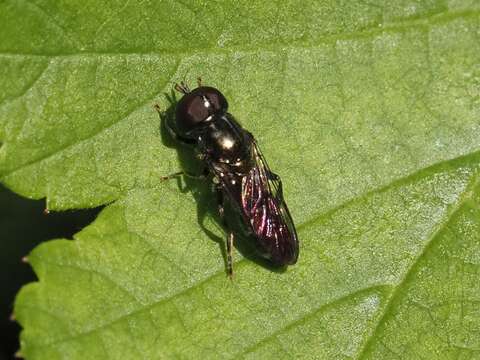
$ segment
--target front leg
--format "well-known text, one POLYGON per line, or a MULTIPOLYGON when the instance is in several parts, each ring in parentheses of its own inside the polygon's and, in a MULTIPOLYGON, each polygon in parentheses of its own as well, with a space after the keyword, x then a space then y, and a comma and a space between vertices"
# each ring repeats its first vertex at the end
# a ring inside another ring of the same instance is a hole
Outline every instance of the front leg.
MULTIPOLYGON (((164 123, 167 130, 170 136, 175 140, 186 145, 196 145, 197 141, 194 139, 189 139, 178 135, 170 125, 167 118, 165 118, 165 122, 164 123)), ((162 113, 159 105, 155 103, 154 107, 155 109, 158 113, 160 117, 162 117, 162 113)))

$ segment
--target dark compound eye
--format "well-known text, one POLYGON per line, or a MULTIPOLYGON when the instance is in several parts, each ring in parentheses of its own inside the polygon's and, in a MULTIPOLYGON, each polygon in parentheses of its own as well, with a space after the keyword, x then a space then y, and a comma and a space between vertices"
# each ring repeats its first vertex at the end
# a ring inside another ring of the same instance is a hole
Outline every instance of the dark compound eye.
POLYGON ((222 93, 216 89, 211 87, 199 87, 186 94, 181 98, 176 107, 176 119, 178 131, 184 136, 199 126, 212 115, 218 113, 225 113, 228 108, 228 104, 222 93))
POLYGON ((212 87, 201 87, 202 91, 204 95, 207 99, 212 109, 213 113, 218 113, 219 111, 223 113, 227 111, 228 109, 228 104, 226 99, 222 93, 216 89, 212 87))

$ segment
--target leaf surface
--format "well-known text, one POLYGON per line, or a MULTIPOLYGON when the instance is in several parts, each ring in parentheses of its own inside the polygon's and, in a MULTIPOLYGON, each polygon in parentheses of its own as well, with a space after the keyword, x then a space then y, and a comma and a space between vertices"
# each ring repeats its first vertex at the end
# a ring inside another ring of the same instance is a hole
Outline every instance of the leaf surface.
POLYGON ((96 221, 76 235, 74 241, 58 239, 39 246, 29 257, 40 281, 23 287, 16 300, 16 315, 23 327, 21 352, 28 358, 248 358, 475 358, 479 352, 480 250, 479 178, 480 150, 480 7, 476 1, 400 1, 393 5, 382 1, 249 3, 227 2, 98 3, 90 0, 79 4, 46 1, 7 1, 0 3, 0 123, 0 180, 24 197, 46 198, 49 210, 63 210, 108 204, 96 221), (273 170, 282 176, 288 203, 297 224, 301 243, 300 262, 283 273, 273 272, 236 252, 236 280, 228 282, 218 241, 225 237, 214 216, 215 204, 206 184, 188 181, 189 192, 183 193, 176 182, 161 182, 159 178, 190 164, 184 151, 176 152, 164 136, 152 104, 168 109, 166 97, 175 82, 184 79, 193 82, 197 75, 226 94, 232 113, 256 136, 273 170))

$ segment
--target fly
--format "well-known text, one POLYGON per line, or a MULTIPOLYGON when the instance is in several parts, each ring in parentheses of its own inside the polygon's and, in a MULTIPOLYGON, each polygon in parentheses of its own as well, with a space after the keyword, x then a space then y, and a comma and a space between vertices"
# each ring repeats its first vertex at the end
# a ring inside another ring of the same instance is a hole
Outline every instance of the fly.
MULTIPOLYGON (((219 214, 228 232, 227 244, 227 270, 229 277, 233 276, 232 250, 235 236, 229 228, 225 218, 224 209, 225 201, 229 201, 239 213, 243 224, 255 240, 262 256, 268 259, 275 266, 295 265, 299 252, 299 242, 293 221, 283 196, 282 183, 280 177, 271 171, 253 135, 242 127, 228 111, 228 103, 223 94, 215 88, 202 85, 198 78, 198 87, 192 90, 184 83, 174 85, 175 89, 184 95, 176 104, 175 115, 176 124, 174 130, 167 121, 166 127, 176 140, 194 146, 205 165, 205 174, 211 175, 218 201, 219 214)), ((164 178, 166 179, 187 173, 182 171, 164 178)), ((156 106, 158 112, 160 107, 156 106)))

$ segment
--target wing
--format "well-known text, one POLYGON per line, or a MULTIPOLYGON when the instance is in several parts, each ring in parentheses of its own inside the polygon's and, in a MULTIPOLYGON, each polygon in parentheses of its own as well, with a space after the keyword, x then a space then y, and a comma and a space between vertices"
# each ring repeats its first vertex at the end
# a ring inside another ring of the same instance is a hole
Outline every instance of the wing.
POLYGON ((298 238, 293 221, 283 197, 282 186, 280 178, 269 169, 268 165, 257 144, 252 135, 252 148, 254 159, 256 164, 247 175, 242 178, 241 195, 241 200, 242 210, 259 244, 265 252, 265 256, 269 258, 274 264, 281 265, 293 264, 297 261, 299 249, 298 238))

